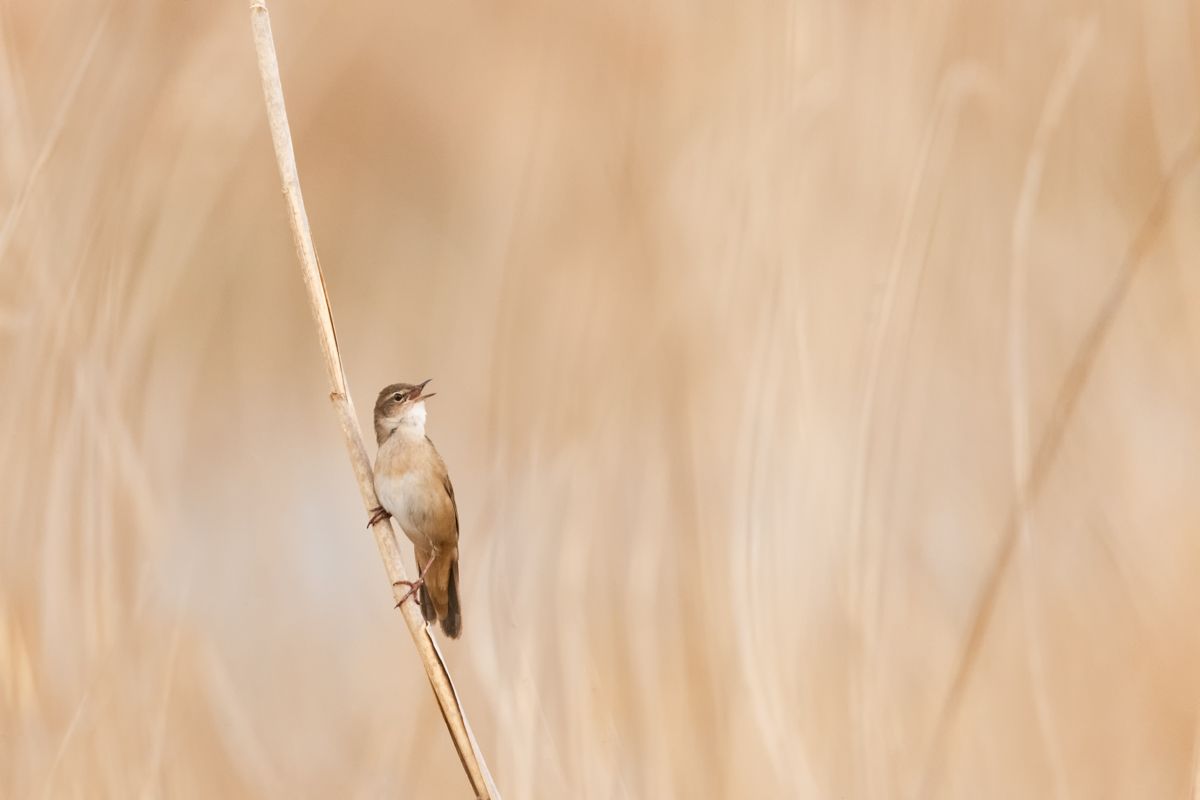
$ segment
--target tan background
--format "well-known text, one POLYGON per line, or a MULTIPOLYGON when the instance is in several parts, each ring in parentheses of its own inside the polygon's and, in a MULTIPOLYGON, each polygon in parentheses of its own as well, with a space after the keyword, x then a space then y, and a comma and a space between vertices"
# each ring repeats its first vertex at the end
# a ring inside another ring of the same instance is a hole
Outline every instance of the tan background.
MULTIPOLYGON (((1200 171, 1186 164, 1161 215, 1146 222, 1170 168, 1200 124, 1200 14, 1195 3, 567 2, 308 2, 271 4, 302 177, 353 390, 363 413, 385 382, 434 378, 429 427, 455 478, 463 527, 464 639, 444 647, 496 778, 508 798, 1191 797, 1200 699, 1200 271, 1200 171), (1005 526, 1064 387, 1075 400, 1021 524, 1005 526), (1095 349, 1080 351, 1089 328, 1109 297, 1118 301, 1095 349), (1131 272, 1130 246, 1142 230, 1151 241, 1131 272)), ((459 797, 467 787, 390 597, 341 444, 291 247, 268 139, 244 2, 0 2, 0 795, 7 797, 459 797)))

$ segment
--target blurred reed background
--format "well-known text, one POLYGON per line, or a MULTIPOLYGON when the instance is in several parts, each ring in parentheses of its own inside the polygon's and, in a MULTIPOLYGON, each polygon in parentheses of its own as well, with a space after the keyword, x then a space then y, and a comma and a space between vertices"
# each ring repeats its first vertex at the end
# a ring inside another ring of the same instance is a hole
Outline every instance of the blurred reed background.
MULTIPOLYGON (((277 3, 271 8, 306 197, 363 425, 377 389, 389 381, 433 378, 430 429, 454 476, 462 519, 465 637, 444 647, 496 780, 510 798, 1192 797, 1197 764, 1200 697, 1200 417, 1200 170, 1184 169, 1165 214, 1146 222, 1171 167, 1200 124, 1200 10, 1187 0, 1114 3, 577 2, 277 3), (1042 481, 1008 525, 1082 342, 1123 276, 1132 276, 1089 366, 1042 481), (1130 272, 1130 246, 1147 229, 1151 242, 1130 272)), ((383 577, 338 432, 290 241, 265 122, 245 2, 1 2, 0 30, 0 797, 460 797, 467 787, 383 577)))

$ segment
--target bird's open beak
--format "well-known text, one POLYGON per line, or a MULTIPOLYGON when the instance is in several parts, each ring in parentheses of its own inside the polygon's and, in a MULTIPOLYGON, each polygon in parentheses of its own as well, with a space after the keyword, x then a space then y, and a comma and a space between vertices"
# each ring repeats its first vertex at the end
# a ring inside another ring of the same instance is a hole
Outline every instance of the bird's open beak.
POLYGON ((435 395, 437 393, 430 393, 426 394, 423 392, 424 388, 432 379, 428 379, 417 385, 417 391, 415 395, 412 399, 412 402, 424 400, 435 395))

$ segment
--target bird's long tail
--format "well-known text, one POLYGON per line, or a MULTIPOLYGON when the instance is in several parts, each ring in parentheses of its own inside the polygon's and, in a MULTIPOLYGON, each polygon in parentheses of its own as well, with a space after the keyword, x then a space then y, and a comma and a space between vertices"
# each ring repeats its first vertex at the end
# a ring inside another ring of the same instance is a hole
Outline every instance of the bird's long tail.
POLYGON ((456 638, 461 634, 462 618, 458 591, 459 575, 457 546, 438 552, 426 578, 425 586, 444 633, 451 638, 456 638))
POLYGON ((459 579, 459 568, 457 556, 451 564, 449 575, 447 613, 441 620, 442 629, 449 638, 456 638, 461 634, 462 620, 458 589, 459 579))

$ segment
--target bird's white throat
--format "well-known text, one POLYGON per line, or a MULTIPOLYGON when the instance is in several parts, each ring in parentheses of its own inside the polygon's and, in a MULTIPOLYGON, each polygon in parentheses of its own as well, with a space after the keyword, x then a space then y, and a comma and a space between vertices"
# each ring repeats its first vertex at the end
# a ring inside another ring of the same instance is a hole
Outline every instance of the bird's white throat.
POLYGON ((412 433, 419 436, 424 435, 426 418, 426 410, 424 401, 419 401, 407 407, 398 421, 397 427, 404 429, 406 433, 412 433))

